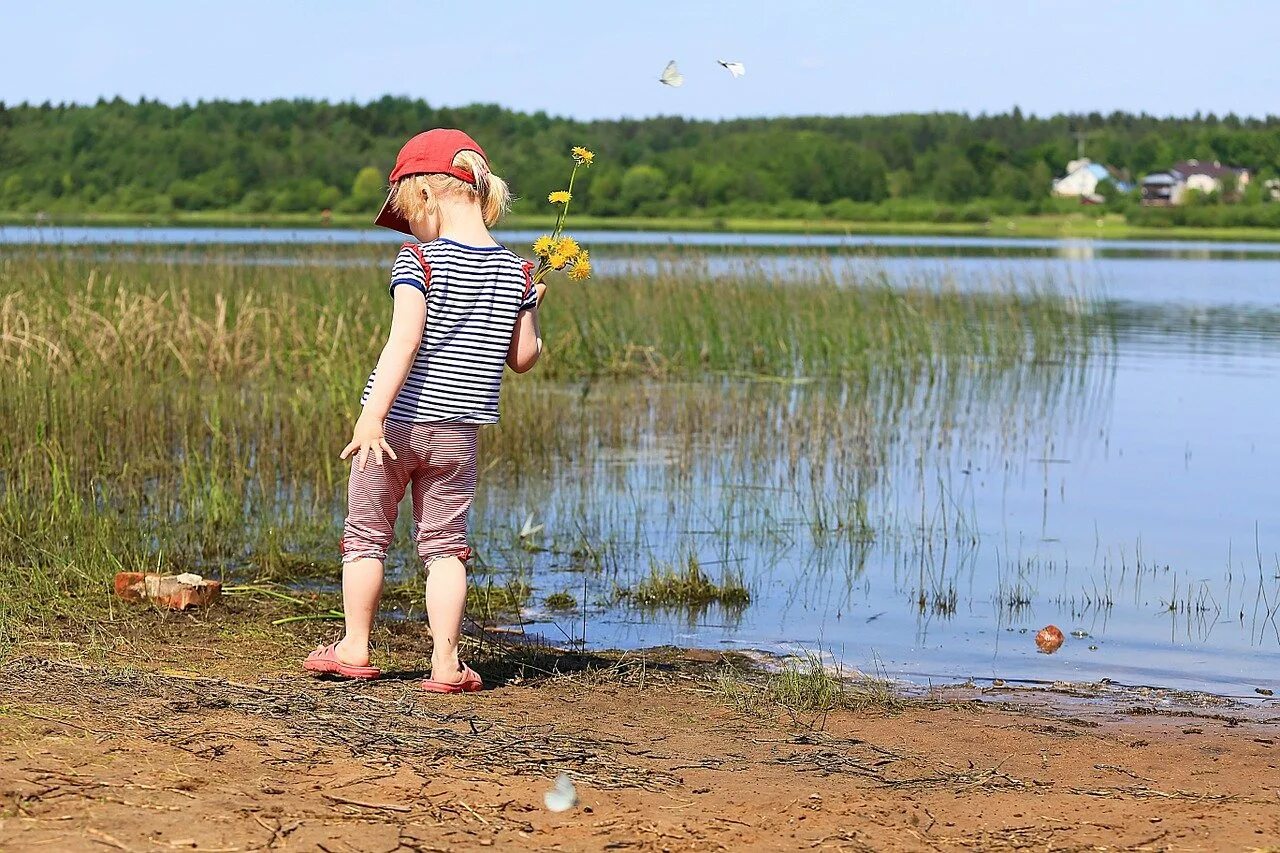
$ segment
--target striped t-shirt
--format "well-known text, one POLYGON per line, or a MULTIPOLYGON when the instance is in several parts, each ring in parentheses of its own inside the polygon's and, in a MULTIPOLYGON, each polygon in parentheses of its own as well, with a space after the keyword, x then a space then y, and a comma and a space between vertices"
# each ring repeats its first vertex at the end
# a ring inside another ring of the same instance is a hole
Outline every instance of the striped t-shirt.
MULTIPOLYGON (((390 420, 414 422, 455 422, 489 424, 499 421, 498 401, 505 362, 519 311, 536 307, 536 295, 532 286, 532 265, 504 247, 472 247, 442 238, 426 244, 406 243, 397 255, 392 269, 390 290, 408 285, 422 292, 428 304, 423 338, 406 379, 387 416, 390 420)), ((376 373, 376 368, 367 383, 360 402, 366 404, 376 373)))

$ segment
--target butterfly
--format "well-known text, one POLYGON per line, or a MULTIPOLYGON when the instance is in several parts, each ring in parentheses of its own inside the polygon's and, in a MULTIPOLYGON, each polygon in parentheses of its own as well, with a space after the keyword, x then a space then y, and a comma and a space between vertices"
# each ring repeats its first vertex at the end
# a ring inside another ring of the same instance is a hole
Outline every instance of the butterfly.
POLYGON ((569 775, 565 773, 561 773, 555 782, 554 786, 544 794, 544 803, 549 810, 555 812, 562 812, 573 808, 577 803, 577 793, 569 775))
POLYGON ((740 62, 733 61, 717 60, 718 63, 731 73, 734 78, 738 78, 745 75, 745 66, 740 62))
POLYGON ((675 60, 671 60, 664 68, 660 77, 659 81, 665 85, 673 87, 679 87, 683 85, 684 77, 679 71, 675 60))

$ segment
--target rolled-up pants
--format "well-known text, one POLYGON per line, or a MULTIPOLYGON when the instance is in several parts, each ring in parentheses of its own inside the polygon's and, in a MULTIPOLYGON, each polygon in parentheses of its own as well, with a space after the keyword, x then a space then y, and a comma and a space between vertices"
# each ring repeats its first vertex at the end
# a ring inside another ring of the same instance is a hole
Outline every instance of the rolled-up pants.
POLYGON ((468 518, 476 487, 478 424, 385 421, 385 439, 399 457, 393 460, 385 452, 380 466, 371 453, 362 472, 353 456, 348 493, 348 510, 341 547, 344 563, 366 558, 384 560, 393 539, 399 504, 411 483, 417 551, 425 566, 440 557, 455 556, 464 561, 472 555, 468 543, 468 518))

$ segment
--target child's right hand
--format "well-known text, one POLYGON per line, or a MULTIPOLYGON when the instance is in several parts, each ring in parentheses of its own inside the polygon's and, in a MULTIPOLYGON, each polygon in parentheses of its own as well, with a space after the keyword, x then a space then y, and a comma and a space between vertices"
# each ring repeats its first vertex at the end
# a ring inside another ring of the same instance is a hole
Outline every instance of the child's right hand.
POLYGON ((344 460, 358 452, 357 464, 360 471, 364 470, 371 452, 374 456, 378 465, 383 465, 383 451, 393 460, 398 458, 385 439, 383 419, 367 416, 362 414, 356 423, 351 441, 340 454, 340 458, 344 460))

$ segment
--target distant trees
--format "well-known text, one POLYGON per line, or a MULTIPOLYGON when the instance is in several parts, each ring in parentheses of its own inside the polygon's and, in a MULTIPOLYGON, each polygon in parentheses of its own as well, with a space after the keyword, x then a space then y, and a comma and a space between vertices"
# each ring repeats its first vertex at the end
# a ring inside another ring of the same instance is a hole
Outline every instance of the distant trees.
MULTIPOLYGON (((102 100, 93 105, 0 105, 0 210, 65 212, 114 211, 154 214, 197 210, 316 212, 327 208, 373 214, 384 197, 386 175, 403 140, 429 126, 461 126, 480 139, 517 194, 516 211, 547 211, 544 194, 560 187, 567 148, 582 143, 598 151, 598 162, 575 188, 575 210, 598 215, 824 216, 852 219, 984 219, 994 214, 1056 209, 1065 203, 1049 198, 1050 182, 1077 153, 1077 132, 1091 157, 1137 176, 1184 158, 1215 159, 1252 168, 1257 182, 1276 175, 1280 159, 1280 119, 1201 118, 1165 119, 1129 114, 1029 117, 1020 112, 978 117, 949 113, 858 117, 806 117, 709 122, 672 117, 585 122, 514 112, 492 105, 437 109, 420 100, 385 97, 368 104, 280 101, 261 103, 215 101, 169 106, 152 101, 102 100)), ((1194 214, 1134 210, 1134 198, 1116 194, 1107 204, 1148 220, 1223 216, 1259 222, 1277 214, 1225 213, 1232 205, 1199 204, 1194 214)), ((1237 208, 1271 208, 1253 182, 1237 208)))

